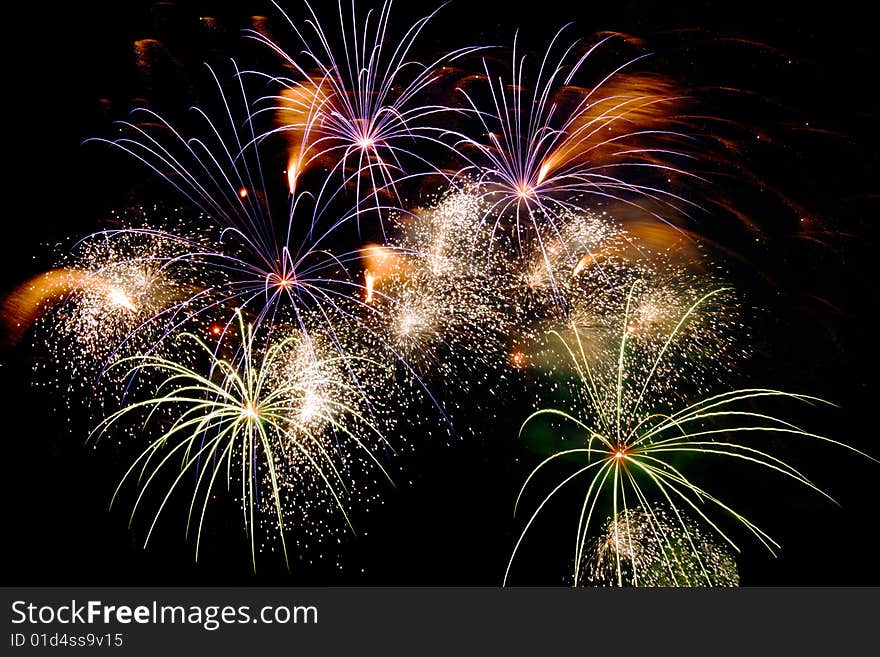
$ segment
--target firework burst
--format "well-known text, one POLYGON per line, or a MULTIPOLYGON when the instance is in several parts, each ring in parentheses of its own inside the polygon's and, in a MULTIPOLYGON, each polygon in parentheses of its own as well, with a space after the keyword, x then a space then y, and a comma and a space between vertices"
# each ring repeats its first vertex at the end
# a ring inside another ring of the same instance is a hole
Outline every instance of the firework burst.
MULTIPOLYGON (((294 321, 302 325, 301 314, 320 307, 328 310, 328 317, 343 311, 340 302, 361 287, 349 270, 357 267, 358 253, 330 250, 330 239, 357 214, 354 210, 328 212, 328 207, 306 191, 289 194, 280 174, 266 178, 268 167, 255 135, 248 97, 236 67, 234 76, 238 93, 228 95, 215 74, 220 103, 227 111, 217 122, 201 109, 193 108, 205 134, 189 138, 171 124, 148 109, 135 110, 147 120, 145 125, 122 121, 120 128, 130 134, 105 141, 142 161, 188 200, 215 228, 211 245, 194 244, 189 252, 180 254, 176 260, 197 263, 218 293, 201 309, 208 314, 226 314, 217 321, 229 326, 236 308, 253 315, 256 326, 265 321, 294 321)), ((198 304, 188 301, 189 314, 197 313, 198 304)))
MULTIPOLYGON (((252 329, 239 315, 240 355, 234 362, 217 356, 216 349, 190 333, 180 337, 194 341, 211 363, 206 373, 160 356, 125 357, 115 365, 127 368, 127 377, 146 379, 141 385, 149 389, 152 380, 159 380, 148 399, 133 401, 103 420, 92 434, 97 439, 128 418, 149 422, 155 415, 165 415, 170 425, 138 455, 124 476, 116 494, 127 481, 135 481, 138 494, 132 510, 132 519, 148 492, 156 488, 166 470, 176 470, 165 488, 145 538, 148 543, 162 512, 174 492, 194 479, 187 517, 187 534, 195 531, 197 559, 208 503, 219 487, 232 494, 233 481, 238 481, 237 491, 256 569, 257 530, 260 520, 260 489, 268 492, 264 505, 271 509, 286 561, 288 557, 285 527, 290 525, 289 494, 302 503, 315 504, 328 499, 349 525, 348 509, 353 495, 352 472, 367 461, 387 478, 387 472, 375 454, 387 444, 378 427, 359 409, 360 393, 343 372, 356 358, 349 356, 345 364, 335 352, 322 357, 311 336, 296 332, 265 348, 256 340, 252 329)), ((307 517, 309 509, 295 509, 299 521, 307 517)))
MULTIPOLYGON (((65 376, 56 378, 59 384, 81 386, 92 392, 103 391, 118 399, 121 380, 109 367, 122 358, 147 353, 164 353, 166 339, 182 326, 197 328, 182 310, 209 294, 200 281, 199 268, 178 259, 183 254, 192 252, 193 242, 156 229, 139 228, 105 230, 81 239, 64 259, 64 266, 36 277, 28 286, 30 316, 27 323, 36 323, 35 337, 51 355, 51 363, 38 363, 38 367, 48 370, 55 364, 65 371, 65 376)), ((184 362, 188 354, 186 349, 171 347, 175 357, 184 362)))
POLYGON ((670 516, 663 507, 635 507, 626 509, 613 518, 609 518, 599 534, 589 542, 585 551, 585 565, 580 569, 581 585, 614 586, 618 581, 618 565, 621 572, 621 581, 632 586, 738 586, 739 580, 735 560, 730 550, 696 528, 695 523, 670 516))
POLYGON ((517 315, 512 293, 512 279, 507 261, 497 260, 489 271, 478 265, 480 258, 474 256, 486 248, 485 234, 481 232, 481 210, 472 190, 453 188, 445 193, 431 206, 398 218, 398 239, 379 253, 374 250, 368 261, 374 300, 371 306, 378 309, 379 332, 391 336, 391 340, 419 370, 450 381, 458 366, 463 366, 470 374, 487 380, 503 361, 508 336, 517 315))
POLYGON ((557 237, 562 213, 581 213, 586 199, 632 206, 661 221, 668 221, 658 208, 681 213, 695 204, 670 190, 670 177, 693 176, 682 167, 689 158, 679 143, 688 139, 677 122, 676 109, 683 99, 672 83, 652 74, 633 74, 625 71, 645 56, 639 56, 622 63, 589 89, 573 84, 592 55, 614 37, 605 37, 584 51, 578 42, 562 46, 563 29, 556 33, 531 80, 527 76, 526 57, 519 54, 514 40, 512 73, 509 82, 495 76, 484 60, 484 69, 489 102, 481 101, 472 91, 463 91, 487 141, 466 138, 458 145, 472 162, 462 173, 475 173, 490 209, 486 217, 494 223, 493 230, 512 232, 521 250, 557 237), (663 178, 663 187, 651 182, 635 172, 663 178))
POLYGON ((436 11, 417 20, 390 44, 391 2, 387 0, 376 10, 371 9, 359 15, 354 2, 349 12, 338 2, 338 35, 325 26, 311 5, 306 1, 307 19, 302 27, 279 8, 302 46, 295 57, 261 32, 250 32, 250 36, 272 49, 292 72, 292 77, 272 77, 272 81, 280 85, 282 91, 264 99, 264 110, 276 116, 276 127, 266 134, 283 133, 289 146, 288 183, 292 194, 300 184, 301 176, 318 164, 330 170, 327 180, 342 180, 338 185, 321 188, 335 196, 341 187, 354 186, 358 209, 367 204, 381 219, 389 206, 405 211, 408 204, 399 195, 400 184, 414 176, 442 173, 440 168, 427 153, 438 150, 448 156, 452 150, 442 138, 447 130, 437 125, 437 118, 454 110, 445 105, 419 102, 431 93, 441 78, 449 75, 449 65, 479 48, 461 48, 425 64, 411 59, 410 52, 436 11))
MULTIPOLYGON (((566 486, 582 479, 587 481, 578 520, 573 581, 578 583, 591 529, 600 505, 610 505, 612 527, 620 527, 628 510, 638 506, 648 508, 654 500, 668 505, 685 536, 689 534, 682 510, 705 522, 731 549, 740 550, 727 531, 712 517, 714 511, 724 513, 775 554, 780 545, 766 532, 696 482, 679 461, 681 456, 717 457, 754 464, 776 472, 832 499, 791 464, 749 443, 749 438, 758 439, 771 435, 807 438, 840 446, 867 457, 864 453, 830 438, 813 434, 787 421, 749 408, 752 403, 765 399, 783 399, 812 404, 828 403, 813 397, 774 390, 753 388, 728 391, 676 409, 668 403, 669 380, 658 385, 657 378, 676 376, 678 383, 684 383, 685 364, 665 372, 660 368, 682 330, 706 300, 719 293, 718 289, 702 296, 684 312, 655 355, 647 360, 632 356, 639 346, 632 338, 633 291, 631 287, 619 326, 617 354, 612 363, 598 361, 586 350, 576 331, 572 342, 561 339, 577 378, 578 405, 572 410, 542 409, 528 417, 523 428, 538 420, 558 420, 573 430, 580 445, 554 453, 538 465, 528 476, 517 499, 517 508, 531 481, 551 463, 572 459, 579 461, 578 467, 544 496, 528 520, 513 551, 505 576, 506 580, 517 551, 541 510, 566 486)), ((620 550, 616 551, 616 585, 624 585, 624 563, 620 550)))

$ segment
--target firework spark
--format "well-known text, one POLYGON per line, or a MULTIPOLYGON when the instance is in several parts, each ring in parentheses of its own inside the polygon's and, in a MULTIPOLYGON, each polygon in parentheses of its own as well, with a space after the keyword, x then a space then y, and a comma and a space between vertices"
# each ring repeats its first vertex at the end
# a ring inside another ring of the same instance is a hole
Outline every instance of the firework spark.
POLYGON ((614 518, 609 518, 599 535, 589 542, 585 551, 585 562, 580 571, 580 584, 597 586, 614 586, 618 583, 617 572, 620 563, 621 581, 629 586, 738 586, 739 578, 734 557, 730 550, 696 528, 695 523, 685 520, 679 510, 679 517, 674 518, 662 507, 637 507, 625 509, 614 518))
POLYGON ((379 323, 378 332, 389 336, 392 343, 417 370, 443 379, 448 387, 455 379, 453 373, 461 366, 484 379, 504 365, 507 339, 517 314, 512 299, 513 281, 507 262, 501 259, 491 271, 479 266, 475 254, 485 248, 485 237, 481 232, 480 207, 471 190, 452 188, 429 207, 399 218, 398 240, 380 252, 371 251, 371 259, 382 276, 375 279, 374 301, 372 306, 381 311, 375 318, 379 323))
POLYGON ((57 363, 65 363, 73 373, 104 372, 109 364, 121 357, 158 350, 163 340, 182 320, 176 311, 206 294, 194 269, 183 265, 179 258, 192 250, 193 242, 165 232, 144 228, 101 231, 79 241, 65 259, 66 266, 38 277, 30 293, 34 298, 31 312, 43 311, 37 319, 39 336, 54 355, 57 363))

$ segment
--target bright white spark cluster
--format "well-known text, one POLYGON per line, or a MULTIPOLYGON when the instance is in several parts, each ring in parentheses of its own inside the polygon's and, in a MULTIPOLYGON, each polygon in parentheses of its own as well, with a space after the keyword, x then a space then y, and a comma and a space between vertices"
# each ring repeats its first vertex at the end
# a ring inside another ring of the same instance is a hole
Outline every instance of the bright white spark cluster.
POLYGON ((370 306, 375 311, 370 320, 376 332, 386 337, 390 349, 406 361, 413 374, 423 381, 439 383, 438 388, 455 389, 460 392, 491 388, 509 367, 507 360, 509 339, 518 316, 513 279, 508 263, 497 260, 487 267, 488 234, 484 232, 482 208, 471 188, 451 188, 430 206, 397 218, 399 238, 383 249, 383 259, 375 270, 367 270, 373 278, 373 297, 370 306))
POLYGON ((653 587, 722 587, 739 586, 739 576, 733 552, 701 530, 688 516, 671 514, 662 506, 630 508, 607 520, 599 535, 588 544, 579 584, 590 586, 616 586, 619 580, 630 586, 653 587))

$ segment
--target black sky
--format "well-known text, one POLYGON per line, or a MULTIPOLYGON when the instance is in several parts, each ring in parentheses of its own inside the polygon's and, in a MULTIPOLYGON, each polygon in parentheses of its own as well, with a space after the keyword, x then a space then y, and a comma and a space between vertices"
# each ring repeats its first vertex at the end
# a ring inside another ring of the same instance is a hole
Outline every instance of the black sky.
MULTIPOLYGON (((517 11, 514 3, 455 0, 439 16, 423 43, 427 50, 442 50, 475 42, 507 44, 518 25, 527 46, 539 48, 558 26, 572 19, 583 34, 612 29, 645 38, 690 83, 736 84, 779 101, 779 114, 764 115, 757 105, 738 118, 770 127, 782 117, 834 131, 834 138, 788 137, 786 142, 749 149, 752 165, 828 222, 835 234, 832 248, 816 253, 779 229, 755 262, 771 270, 774 283, 754 293, 754 303, 771 307, 753 373, 838 401, 843 408, 815 421, 815 428, 880 455, 876 442, 876 264, 874 256, 880 105, 875 23, 858 3, 706 2, 702 3, 574 2, 542 0, 517 11), (740 48, 731 39, 753 42, 740 48)), ((87 449, 28 382, 31 351, 23 347, 0 351, 2 469, 6 584, 360 584, 498 584, 519 524, 510 517, 524 465, 502 428, 488 426, 482 440, 426 446, 409 464, 412 482, 391 493, 370 520, 368 534, 343 546, 341 572, 332 560, 286 575, 270 562, 256 579, 249 574, 247 553, 233 522, 216 530, 216 543, 197 566, 173 518, 146 552, 126 526, 126 513, 105 510, 121 467, 110 453, 87 449)), ((18 4, 4 8, 4 95, 6 172, 0 293, 53 264, 48 244, 93 230, 111 209, 142 200, 129 182, 138 172, 114 155, 81 141, 107 132, 110 120, 122 116, 140 96, 162 107, 198 99, 200 63, 230 54, 247 56, 238 35, 250 14, 274 15, 269 2, 103 2, 18 4), (161 39, 178 63, 145 79, 135 65, 133 41, 145 38, 161 39), (216 16, 218 28, 207 32, 199 18, 216 16)), ((805 465, 844 505, 839 509, 785 484, 733 471, 719 475, 722 485, 744 489, 743 503, 784 545, 782 556, 774 561, 749 541, 740 562, 744 584, 880 584, 880 567, 876 555, 879 466, 818 450, 805 465)), ((521 582, 560 584, 567 551, 549 543, 534 548, 521 582)), ((420 14, 424 4, 399 0, 400 16, 420 14)), ((561 510, 559 523, 571 521, 561 510)))

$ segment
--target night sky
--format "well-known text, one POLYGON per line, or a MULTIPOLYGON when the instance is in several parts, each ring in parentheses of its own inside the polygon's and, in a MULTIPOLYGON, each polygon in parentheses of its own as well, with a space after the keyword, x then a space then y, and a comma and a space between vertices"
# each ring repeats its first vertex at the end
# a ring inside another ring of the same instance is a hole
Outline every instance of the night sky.
MULTIPOLYGON (((702 226, 703 232, 730 249, 729 269, 756 312, 753 356, 737 377, 833 400, 840 408, 807 415, 809 428, 880 456, 876 433, 877 368, 874 312, 877 302, 875 242, 880 162, 878 67, 875 24, 857 2, 839 2, 817 6, 763 2, 650 3, 580 3, 544 0, 516 15, 513 3, 453 0, 419 41, 425 55, 475 43, 509 44, 518 25, 524 46, 539 51, 558 26, 573 20, 580 35, 616 30, 643 38, 656 54, 657 67, 691 86, 730 86, 755 91, 752 101, 714 107, 768 138, 743 145, 743 156, 766 183, 809 211, 809 228, 790 209, 761 198, 760 189, 745 199, 767 234, 759 245, 726 226, 702 226), (824 246, 803 237, 811 228, 822 231, 824 246)), ((258 575, 251 574, 248 550, 234 507, 207 529, 203 559, 196 565, 179 516, 169 511, 148 550, 141 549, 142 531, 128 531, 126 508, 107 510, 109 498, 128 462, 109 449, 84 448, 85 420, 54 411, 47 392, 31 386, 33 352, 26 343, 0 347, 0 383, 3 403, 4 581, 7 585, 189 585, 201 584, 374 585, 499 585, 522 520, 512 518, 514 496, 537 458, 515 443, 520 416, 489 423, 474 400, 469 421, 478 437, 428 441, 401 457, 399 487, 384 492, 385 503, 358 519, 366 534, 346 541, 337 555, 286 571, 271 554, 259 560, 258 575)), ((72 2, 59 10, 31 2, 5 9, 4 72, 6 167, 1 293, 53 266, 53 244, 95 230, 112 210, 148 202, 145 172, 106 147, 80 144, 87 137, 107 135, 111 124, 143 99, 170 116, 200 101, 207 86, 201 63, 261 56, 239 36, 250 15, 278 16, 268 2, 176 2, 72 2), (146 74, 135 65, 134 40, 159 39, 169 54, 146 74)), ((747 468, 715 467, 704 475, 784 546, 775 560, 754 541, 740 534, 742 585, 878 585, 877 526, 879 466, 830 447, 811 447, 786 453, 843 506, 836 507, 790 482, 747 468)), ((542 536, 523 552, 513 583, 562 585, 568 563, 573 506, 562 501, 542 521, 542 536)), ((395 15, 401 23, 426 11, 424 3, 399 0, 395 15)), ((174 204, 169 193, 159 202, 174 204)))

